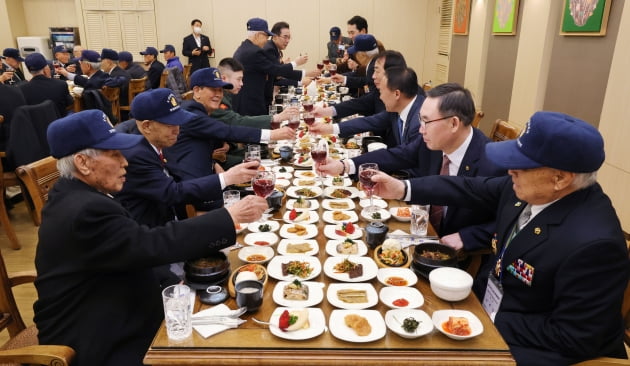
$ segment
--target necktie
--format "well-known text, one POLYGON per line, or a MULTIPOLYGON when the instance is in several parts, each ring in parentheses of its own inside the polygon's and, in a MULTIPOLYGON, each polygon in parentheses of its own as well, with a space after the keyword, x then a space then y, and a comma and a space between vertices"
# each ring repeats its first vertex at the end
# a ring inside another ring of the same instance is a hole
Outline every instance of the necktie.
POLYGON ((163 154, 161 150, 158 153, 159 158, 160 162, 160 163, 164 168, 166 161, 166 159, 163 154))
MULTIPOLYGON (((429 219, 431 224, 436 232, 439 232, 440 227, 441 223, 444 213, 444 206, 431 205, 430 210, 430 215, 429 219)), ((450 161, 447 156, 444 154, 441 168, 440 175, 449 175, 449 165, 450 161)))
POLYGON ((404 121, 399 116, 398 121, 399 136, 402 144, 403 138, 403 131, 404 121))
POLYGON ((529 220, 532 214, 530 205, 527 205, 526 207, 521 213, 518 219, 518 230, 516 231, 520 231, 526 224, 529 220))

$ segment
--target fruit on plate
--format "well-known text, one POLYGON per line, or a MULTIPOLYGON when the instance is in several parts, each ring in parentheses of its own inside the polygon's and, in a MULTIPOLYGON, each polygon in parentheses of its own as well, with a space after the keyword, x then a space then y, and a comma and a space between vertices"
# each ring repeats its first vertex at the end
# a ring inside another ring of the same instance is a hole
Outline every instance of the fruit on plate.
POLYGON ((308 328, 310 325, 308 321, 308 309, 295 309, 290 311, 288 310, 284 310, 279 319, 279 328, 283 331, 294 331, 308 328))
POLYGON ((341 230, 337 229, 335 231, 336 234, 340 236, 346 236, 351 235, 355 232, 355 228, 352 222, 346 222, 341 225, 341 230))

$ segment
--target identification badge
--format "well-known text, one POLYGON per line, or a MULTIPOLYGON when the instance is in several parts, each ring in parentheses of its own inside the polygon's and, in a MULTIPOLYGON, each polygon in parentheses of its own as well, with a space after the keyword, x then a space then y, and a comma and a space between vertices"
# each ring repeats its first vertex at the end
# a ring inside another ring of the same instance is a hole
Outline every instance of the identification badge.
POLYGON ((502 299, 503 295, 503 291, 501 283, 490 273, 488 278, 486 291, 483 300, 482 305, 484 309, 487 313, 493 322, 500 306, 502 299))

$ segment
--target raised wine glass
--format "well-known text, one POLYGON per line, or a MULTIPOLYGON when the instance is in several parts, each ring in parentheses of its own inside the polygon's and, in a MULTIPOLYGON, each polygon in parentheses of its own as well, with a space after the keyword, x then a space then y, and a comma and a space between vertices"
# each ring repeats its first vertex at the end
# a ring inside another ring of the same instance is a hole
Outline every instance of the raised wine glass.
POLYGON ((309 127, 313 125, 315 121, 315 117, 313 113, 311 112, 305 112, 303 115, 304 122, 305 122, 309 127))
POLYGON ((359 178, 362 188, 370 200, 370 205, 364 209, 366 213, 372 213, 376 211, 377 207, 373 203, 373 191, 375 183, 371 179, 372 176, 376 174, 379 170, 378 164, 374 163, 365 163, 360 165, 358 170, 359 178))
MULTIPOLYGON (((259 171, 256 175, 252 180, 252 186, 255 194, 260 197, 266 198, 274 191, 275 185, 275 174, 270 171, 259 171)), ((258 221, 262 222, 266 221, 267 216, 266 214, 272 209, 268 208, 258 221)))
POLYGON ((325 163, 327 157, 328 151, 328 146, 325 139, 320 139, 319 141, 311 144, 311 149, 310 153, 313 160, 316 164, 314 165, 315 169, 315 173, 316 173, 318 177, 318 181, 321 183, 323 179, 317 170, 317 164, 321 164, 325 163))

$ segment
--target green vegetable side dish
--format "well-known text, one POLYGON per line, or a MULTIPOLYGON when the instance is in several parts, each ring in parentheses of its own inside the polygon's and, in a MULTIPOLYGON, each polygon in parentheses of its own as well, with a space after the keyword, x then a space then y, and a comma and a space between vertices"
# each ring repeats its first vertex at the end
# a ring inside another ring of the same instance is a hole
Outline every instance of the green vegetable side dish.
POLYGON ((281 167, 279 170, 279 172, 283 173, 287 172, 286 168, 285 167, 281 167))
POLYGON ((374 214, 373 212, 371 216, 372 218, 373 219, 379 220, 383 217, 381 217, 381 213, 379 212, 374 212, 374 214))
POLYGON ((267 232, 271 231, 271 226, 268 224, 262 224, 261 226, 260 224, 258 228, 260 232, 267 232))
POLYGON ((415 332, 418 327, 420 323, 412 317, 411 317, 404 319, 402 326, 402 327, 406 332, 411 333, 415 332))

